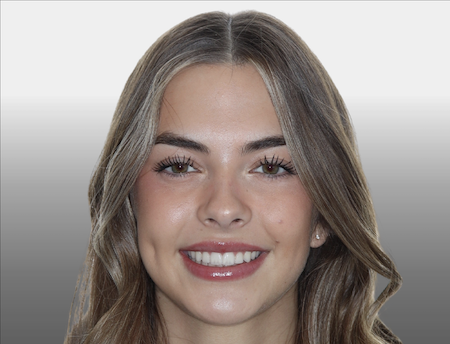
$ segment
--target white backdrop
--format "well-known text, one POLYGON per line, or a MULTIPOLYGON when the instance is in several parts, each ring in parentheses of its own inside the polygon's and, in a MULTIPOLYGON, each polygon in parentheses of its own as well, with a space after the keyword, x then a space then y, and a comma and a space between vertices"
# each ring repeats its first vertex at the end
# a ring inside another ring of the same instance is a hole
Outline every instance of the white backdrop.
POLYGON ((269 13, 284 21, 301 36, 321 60, 331 75, 344 97, 447 97, 449 73, 448 64, 450 53, 448 46, 448 23, 449 5, 444 3, 408 2, 309 2, 257 1, 215 2, 211 1, 149 2, 2 2, 2 94, 3 98, 16 97, 75 97, 117 97, 120 93, 124 83, 137 61, 156 38, 179 22, 198 13, 216 10, 231 12, 254 9, 269 13))

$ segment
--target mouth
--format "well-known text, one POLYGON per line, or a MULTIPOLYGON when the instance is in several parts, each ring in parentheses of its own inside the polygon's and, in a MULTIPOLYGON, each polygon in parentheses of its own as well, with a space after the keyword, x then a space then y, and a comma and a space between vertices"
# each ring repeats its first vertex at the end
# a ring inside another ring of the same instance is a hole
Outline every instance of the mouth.
POLYGON ((260 256, 261 251, 230 252, 221 253, 214 252, 188 251, 187 255, 190 259, 198 264, 201 264, 205 266, 221 267, 234 266, 241 264, 248 263, 254 260, 260 256))
POLYGON ((211 281, 229 281, 248 277, 257 271, 263 263, 267 255, 267 251, 255 246, 237 243, 202 242, 179 251, 180 252, 186 267, 190 273, 197 277, 211 281))

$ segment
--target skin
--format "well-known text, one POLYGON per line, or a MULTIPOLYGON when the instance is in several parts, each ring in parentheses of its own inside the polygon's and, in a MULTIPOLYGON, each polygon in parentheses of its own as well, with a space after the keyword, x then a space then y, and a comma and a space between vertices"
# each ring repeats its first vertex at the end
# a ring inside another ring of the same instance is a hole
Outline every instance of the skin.
POLYGON ((312 204, 297 175, 288 173, 286 169, 279 168, 275 176, 267 172, 267 164, 261 167, 265 157, 270 161, 274 157, 285 164, 292 161, 286 145, 264 148, 245 153, 241 150, 249 142, 283 134, 263 80, 253 66, 201 65, 186 68, 172 79, 165 92, 158 134, 171 133, 197 142, 207 147, 208 153, 164 143, 155 145, 135 185, 139 250, 146 269, 156 285, 159 306, 166 322, 171 343, 291 343, 297 316, 295 283, 303 270, 311 247, 318 247, 324 243, 325 236, 315 239, 318 229, 311 230, 311 218, 312 204), (220 241, 236 241, 259 246, 268 253, 260 268, 251 276, 234 281, 220 282, 203 280, 193 275, 187 270, 180 252, 182 248, 205 240, 220 241), (177 158, 183 162, 190 158, 191 165, 184 174, 170 166, 161 171, 156 171, 158 165, 169 157, 173 160, 177 158))

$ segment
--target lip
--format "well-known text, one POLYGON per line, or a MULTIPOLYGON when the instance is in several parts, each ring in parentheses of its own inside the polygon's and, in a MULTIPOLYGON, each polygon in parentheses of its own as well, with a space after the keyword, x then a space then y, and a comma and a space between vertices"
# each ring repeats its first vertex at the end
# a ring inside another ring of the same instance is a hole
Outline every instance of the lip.
POLYGON ((179 251, 202 251, 222 253, 229 252, 255 251, 259 251, 263 252, 268 251, 258 246, 237 242, 232 242, 210 241, 203 241, 184 248, 179 251))
POLYGON ((232 281, 249 277, 259 269, 263 263, 267 255, 267 251, 260 247, 243 243, 235 242, 204 241, 184 248, 180 250, 180 254, 187 269, 195 276, 202 279, 210 281, 219 281, 223 282, 228 281, 232 281), (187 251, 202 251, 222 253, 229 252, 260 251, 261 253, 259 257, 249 262, 233 266, 218 267, 199 264, 191 260, 187 255, 187 251))

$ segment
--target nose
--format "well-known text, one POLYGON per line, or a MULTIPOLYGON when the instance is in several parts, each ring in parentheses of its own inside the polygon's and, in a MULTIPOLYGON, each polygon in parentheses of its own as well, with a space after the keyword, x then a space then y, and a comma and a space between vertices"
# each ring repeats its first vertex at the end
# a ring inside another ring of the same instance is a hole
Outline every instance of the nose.
POLYGON ((245 188, 239 185, 238 181, 228 180, 225 178, 210 180, 210 184, 205 187, 203 201, 198 210, 198 216, 200 221, 205 225, 209 227, 215 227, 224 229, 239 228, 243 227, 251 218, 251 210, 245 199, 245 188))

